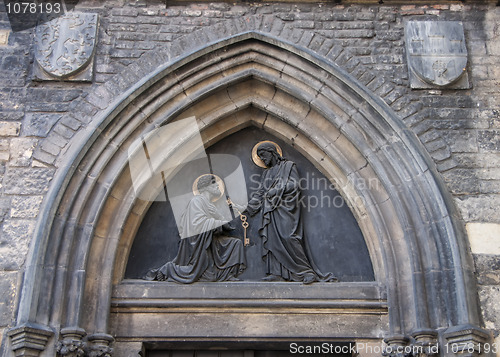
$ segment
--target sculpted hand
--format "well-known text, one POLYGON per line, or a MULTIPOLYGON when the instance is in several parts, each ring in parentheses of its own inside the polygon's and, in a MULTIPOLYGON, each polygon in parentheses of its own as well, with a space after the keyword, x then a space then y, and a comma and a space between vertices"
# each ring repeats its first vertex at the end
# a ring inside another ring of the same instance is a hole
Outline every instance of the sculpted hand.
POLYGON ((229 223, 225 223, 222 227, 224 231, 231 231, 235 229, 236 228, 229 223))
POLYGON ((234 208, 238 211, 242 213, 245 211, 246 207, 235 203, 232 203, 233 208, 234 208))

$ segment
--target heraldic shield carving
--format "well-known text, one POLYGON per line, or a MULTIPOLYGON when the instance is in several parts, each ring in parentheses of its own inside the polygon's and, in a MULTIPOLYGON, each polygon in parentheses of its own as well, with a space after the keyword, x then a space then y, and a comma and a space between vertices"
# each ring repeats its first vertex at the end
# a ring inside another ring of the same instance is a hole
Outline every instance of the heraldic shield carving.
POLYGON ((410 84, 412 88, 433 88, 446 87, 458 89, 462 89, 469 88, 468 79, 466 69, 468 59, 462 22, 453 21, 410 21, 406 23, 405 30, 406 49, 407 53, 410 76, 410 84))
POLYGON ((42 24, 38 25, 36 29, 36 50, 35 55, 36 61, 34 71, 35 79, 45 80, 92 81, 93 72, 93 62, 96 40, 98 24, 98 15, 94 13, 87 13, 69 12, 64 15, 42 24))

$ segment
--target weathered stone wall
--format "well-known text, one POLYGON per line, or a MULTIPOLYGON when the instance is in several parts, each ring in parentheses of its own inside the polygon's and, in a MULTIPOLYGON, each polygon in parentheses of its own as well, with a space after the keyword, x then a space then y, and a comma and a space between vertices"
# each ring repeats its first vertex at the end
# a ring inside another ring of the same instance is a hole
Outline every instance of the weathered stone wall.
POLYGON ((11 33, 4 8, 0 16, 0 169, 2 174, 0 192, 0 339, 7 328, 14 325, 18 289, 40 206, 64 154, 77 132, 88 126, 94 115, 107 107, 117 96, 151 70, 151 63, 161 63, 162 58, 155 58, 156 52, 169 53, 169 59, 192 51, 206 43, 248 30, 261 31, 307 48, 335 62, 388 103, 421 140, 434 160, 456 202, 466 226, 475 259, 485 326, 495 331, 496 337, 500 332, 500 217, 497 210, 500 205, 500 7, 490 4, 451 3, 435 5, 357 5, 265 3, 185 3, 166 7, 164 1, 82 1, 76 9, 99 13, 100 24, 95 67, 95 83, 57 82, 37 82, 32 80, 33 48, 33 30, 11 33), (404 45, 404 20, 463 20, 469 55, 468 71, 472 90, 410 90, 404 45), (199 43, 183 40, 196 30, 200 37, 199 43))

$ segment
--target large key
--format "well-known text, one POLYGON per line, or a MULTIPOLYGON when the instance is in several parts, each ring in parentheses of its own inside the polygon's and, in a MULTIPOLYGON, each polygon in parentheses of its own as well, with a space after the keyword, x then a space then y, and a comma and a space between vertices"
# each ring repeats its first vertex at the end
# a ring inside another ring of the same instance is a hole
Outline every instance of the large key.
POLYGON ((233 206, 233 202, 232 202, 230 198, 227 198, 227 202, 231 209, 232 208, 234 207, 235 209, 239 215, 242 222, 242 226, 244 230, 244 246, 249 246, 250 244, 250 240, 247 236, 247 228, 249 227, 249 223, 247 221, 247 216, 242 214, 237 208, 233 206))
POLYGON ((242 222, 242 226, 244 229, 244 246, 249 246, 250 244, 250 240, 247 236, 247 229, 249 226, 249 222, 248 224, 246 215, 240 213, 240 218, 242 222))

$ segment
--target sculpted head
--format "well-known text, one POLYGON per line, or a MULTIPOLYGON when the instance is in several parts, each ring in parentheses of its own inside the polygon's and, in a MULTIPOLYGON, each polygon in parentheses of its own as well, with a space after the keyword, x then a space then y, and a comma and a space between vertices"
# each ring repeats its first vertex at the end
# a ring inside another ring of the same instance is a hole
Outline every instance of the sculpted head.
POLYGON ((201 177, 200 178, 197 183, 197 188, 200 193, 207 192, 214 196, 218 196, 221 193, 215 177, 214 175, 205 175, 201 177))
POLYGON ((276 146, 274 144, 267 142, 263 142, 265 143, 260 144, 257 149, 257 154, 267 167, 269 167, 273 166, 282 159, 281 158, 281 157, 277 150, 276 146))

